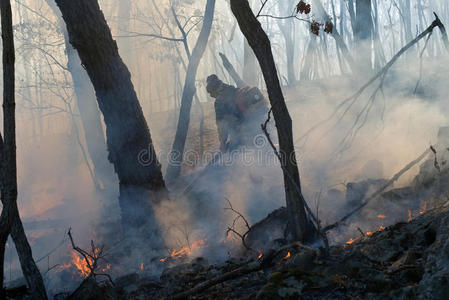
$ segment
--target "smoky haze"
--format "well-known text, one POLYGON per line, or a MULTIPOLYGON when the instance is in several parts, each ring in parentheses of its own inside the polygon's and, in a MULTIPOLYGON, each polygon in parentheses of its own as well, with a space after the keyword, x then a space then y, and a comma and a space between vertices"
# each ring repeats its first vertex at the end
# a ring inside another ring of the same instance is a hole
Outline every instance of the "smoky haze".
MULTIPOLYGON (((405 45, 430 25, 436 12, 445 26, 449 21, 449 2, 410 0, 410 15, 402 15, 407 1, 372 1, 373 40, 357 43, 354 37, 346 1, 320 1, 357 63, 357 76, 352 75, 351 67, 341 50, 337 49, 335 39, 320 28, 318 36, 310 31, 311 22, 326 23, 313 4, 311 14, 288 19, 278 19, 292 14, 298 1, 268 1, 258 18, 269 37, 293 124, 296 153, 306 200, 324 224, 332 223, 345 214, 345 195, 348 183, 371 179, 388 179, 437 141, 438 129, 448 125, 448 55, 437 28, 427 41, 423 39, 401 56, 385 76, 382 85, 378 80, 355 98, 352 106, 338 106, 355 93, 405 45), (359 56, 364 53, 362 66, 359 56)), ((70 226, 78 245, 89 247, 90 239, 109 246, 113 254, 122 243, 111 232, 119 230, 118 183, 112 167, 107 164, 101 175, 91 156, 94 150, 107 156, 105 149, 88 147, 71 75, 68 71, 64 28, 46 0, 20 0, 13 2, 17 64, 17 111, 19 208, 36 260, 52 290, 68 288, 75 285, 65 285, 58 265, 70 263, 72 256, 66 233, 70 226)), ((282 175, 277 159, 245 161, 243 152, 238 153, 227 168, 214 167, 204 169, 219 147, 213 102, 205 88, 207 75, 215 74, 226 83, 236 85, 223 67, 219 54, 224 52, 239 74, 249 71, 243 67, 253 60, 230 10, 228 1, 218 1, 211 35, 196 78, 197 97, 192 108, 186 152, 191 154, 183 165, 183 184, 169 187, 172 201, 154 207, 168 250, 147 254, 139 250, 131 251, 124 261, 111 266, 115 276, 138 271, 154 275, 162 270, 158 259, 170 255, 170 249, 179 249, 203 240, 206 245, 192 252, 196 256, 204 256, 212 260, 225 260, 241 243, 237 236, 226 241, 226 230, 235 218, 227 200, 253 225, 275 209, 285 205, 282 175), (183 193, 189 184, 194 184, 189 194, 183 193)), ((168 163, 168 155, 174 138, 188 59, 186 48, 193 49, 200 30, 206 1, 148 1, 100 0, 100 5, 118 45, 120 55, 131 72, 133 84, 151 132, 164 173, 168 163), (175 13, 187 37, 185 45, 174 15, 175 13)), ((407 218, 407 212, 396 204, 380 207, 367 207, 362 221, 331 236, 331 243, 344 242, 361 226, 367 231, 407 218), (380 214, 390 214, 384 222, 372 221, 380 214)), ((6 280, 13 281, 22 277, 11 240, 6 252, 6 280)), ((266 93, 260 69, 256 63, 245 78, 266 93)), ((416 165, 394 184, 394 188, 407 186, 420 171, 416 165)), ((251 1, 256 14, 260 9, 259 1, 251 1)), ((239 222, 235 228, 244 233, 246 224, 239 222)), ((140 247, 144 250, 152 241, 145 241, 140 247)), ((262 133, 256 121, 255 135, 262 133)), ((272 153, 266 144, 263 154, 272 153)), ((272 120, 270 132, 275 132, 272 120)))

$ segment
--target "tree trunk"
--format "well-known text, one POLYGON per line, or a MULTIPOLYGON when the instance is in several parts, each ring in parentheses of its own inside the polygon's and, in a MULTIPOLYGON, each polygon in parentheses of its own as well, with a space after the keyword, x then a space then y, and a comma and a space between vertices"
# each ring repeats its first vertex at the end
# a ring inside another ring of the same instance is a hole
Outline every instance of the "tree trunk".
POLYGON ((94 173, 98 180, 102 183, 103 187, 109 188, 109 185, 114 182, 112 166, 107 159, 107 149, 101 119, 92 84, 86 72, 83 68, 78 54, 74 48, 70 44, 68 33, 61 15, 53 0, 46 0, 48 4, 58 18, 60 28, 63 32, 68 62, 67 63, 67 68, 71 75, 73 82, 74 90, 77 100, 76 102, 80 116, 84 131, 87 149, 94 167, 94 173))
POLYGON ((257 19, 253 13, 247 0, 231 0, 231 9, 238 22, 240 29, 246 38, 259 62, 265 81, 276 125, 279 141, 282 169, 283 169, 287 208, 289 213, 289 227, 292 233, 294 240, 304 241, 308 236, 308 221, 305 209, 305 201, 302 194, 297 193, 296 186, 300 187, 300 178, 294 150, 292 123, 283 95, 279 81, 275 64, 271 49, 271 44, 266 34, 257 19))
POLYGON ((11 233, 19 256, 23 272, 28 284, 31 298, 34 299, 47 299, 47 296, 42 278, 32 256, 32 252, 25 235, 19 215, 17 205, 17 176, 16 153, 15 112, 15 56, 13 32, 11 6, 9 0, 0 0, 3 53, 3 83, 4 143, 0 134, 0 176, 1 198, 3 204, 3 208, 0 223, 0 280, 1 288, 0 299, 4 297, 3 283, 4 279, 4 262, 5 246, 9 233, 11 233), (18 229, 22 229, 19 233, 18 229))
POLYGON ((371 0, 356 0, 356 19, 355 30, 354 34, 356 45, 358 48, 358 54, 356 58, 359 70, 359 73, 363 73, 372 69, 371 58, 371 44, 373 29, 371 9, 371 0))
POLYGON ((290 18, 285 20, 278 20, 278 25, 281 32, 284 38, 285 46, 287 69, 287 77, 289 85, 295 85, 297 80, 296 79, 295 71, 294 52, 294 41, 292 35, 292 21, 290 18))
POLYGON ((198 67, 207 45, 212 26, 214 16, 215 4, 215 0, 207 0, 203 23, 198 39, 194 48, 188 65, 181 103, 178 125, 167 168, 166 176, 167 182, 173 182, 180 174, 184 151, 190 120, 190 114, 193 97, 196 91, 195 83, 198 67))
POLYGON ((116 43, 113 39, 109 28, 97 1, 87 0, 56 0, 66 24, 71 44, 77 51, 95 89, 98 103, 105 120, 109 161, 113 164, 119 180, 120 202, 124 231, 129 233, 146 225, 150 228, 156 239, 153 244, 156 249, 161 241, 151 204, 167 198, 168 194, 152 141, 150 132, 145 119, 131 80, 131 75, 119 55, 116 43))

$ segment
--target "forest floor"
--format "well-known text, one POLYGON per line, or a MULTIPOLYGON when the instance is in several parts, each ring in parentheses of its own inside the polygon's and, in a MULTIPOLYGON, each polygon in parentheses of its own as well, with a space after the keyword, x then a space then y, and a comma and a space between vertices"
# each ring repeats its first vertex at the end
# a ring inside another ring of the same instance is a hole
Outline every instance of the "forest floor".
POLYGON ((136 273, 116 279, 114 287, 107 283, 98 284, 91 278, 86 279, 70 299, 184 299, 188 296, 192 299, 330 299, 446 299, 449 287, 449 201, 436 208, 426 212, 409 222, 402 222, 356 238, 345 244, 331 247, 328 257, 318 250, 298 243, 283 246, 265 253, 239 259, 233 259, 220 264, 209 264, 205 258, 197 258, 190 262, 172 261, 159 278, 145 278, 136 273))

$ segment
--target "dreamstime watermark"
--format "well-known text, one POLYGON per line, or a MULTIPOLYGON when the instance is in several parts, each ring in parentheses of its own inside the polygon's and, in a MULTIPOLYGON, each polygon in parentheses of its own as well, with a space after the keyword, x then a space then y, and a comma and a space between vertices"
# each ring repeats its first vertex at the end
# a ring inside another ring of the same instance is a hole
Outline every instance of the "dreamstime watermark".
MULTIPOLYGON (((182 165, 192 167, 203 164, 207 164, 211 163, 215 165, 226 166, 231 166, 236 164, 244 166, 281 166, 281 161, 275 152, 274 152, 265 135, 259 134, 254 137, 251 142, 246 144, 224 152, 217 150, 206 150, 201 153, 193 149, 185 151, 182 153, 178 151, 162 152, 154 154, 148 149, 141 150, 138 154, 138 162, 143 166, 149 166, 155 162, 155 159, 165 162, 169 165, 174 166, 178 166, 182 165)), ((278 150, 281 160, 294 160, 294 153, 285 156, 283 152, 278 150)))

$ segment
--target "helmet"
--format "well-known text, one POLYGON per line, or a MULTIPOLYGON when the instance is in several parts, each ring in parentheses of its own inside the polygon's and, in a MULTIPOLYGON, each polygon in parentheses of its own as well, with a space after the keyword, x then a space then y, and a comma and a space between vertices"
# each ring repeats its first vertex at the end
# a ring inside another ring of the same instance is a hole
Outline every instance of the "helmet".
POLYGON ((213 94, 222 83, 222 81, 214 74, 213 74, 209 76, 208 75, 206 89, 208 93, 213 94))

